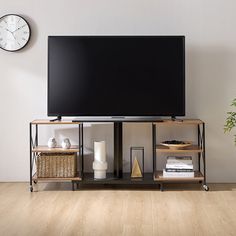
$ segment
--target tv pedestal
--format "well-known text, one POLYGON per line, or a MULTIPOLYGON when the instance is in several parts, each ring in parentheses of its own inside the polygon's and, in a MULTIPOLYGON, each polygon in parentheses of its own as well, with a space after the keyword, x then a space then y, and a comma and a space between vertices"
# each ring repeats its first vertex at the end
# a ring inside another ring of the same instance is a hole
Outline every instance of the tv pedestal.
POLYGON ((61 121, 62 119, 62 117, 61 116, 57 116, 57 118, 49 120, 51 121, 49 122, 61 121))
POLYGON ((83 129, 83 123, 94 123, 97 121, 82 121, 84 120, 74 122, 66 120, 59 120, 52 122, 49 120, 35 120, 30 123, 30 191, 33 191, 34 184, 36 184, 41 181, 46 182, 61 182, 70 181, 72 184, 72 190, 74 190, 76 184, 78 189, 82 185, 125 185, 129 184, 136 185, 152 185, 155 187, 160 187, 160 190, 163 190, 163 185, 168 182, 175 183, 191 183, 189 182, 201 183, 204 190, 208 191, 209 189, 206 183, 206 165, 205 142, 205 123, 198 119, 185 119, 181 122, 168 119, 161 120, 163 121, 158 120, 154 121, 146 120, 139 121, 135 120, 123 121, 105 121, 110 123, 114 123, 114 173, 107 173, 106 179, 94 179, 94 173, 84 173, 84 159, 83 148, 84 150, 83 138, 84 134, 83 129), (152 125, 152 133, 150 138, 152 141, 152 153, 153 167, 151 172, 144 172, 142 178, 131 178, 131 173, 123 173, 123 129, 123 122, 146 122, 152 125), (37 172, 33 173, 34 166, 40 153, 56 153, 63 155, 68 152, 73 153, 78 153, 78 159, 80 162, 80 168, 77 172, 76 176, 69 178, 62 177, 58 178, 42 177, 37 177, 37 172), (53 148, 48 148, 47 145, 39 145, 38 136, 38 128, 43 125, 75 125, 78 130, 79 140, 78 145, 74 146, 69 149, 62 149, 61 147, 53 148), (162 176, 162 170, 158 166, 157 160, 160 152, 169 156, 172 155, 180 156, 187 155, 196 155, 198 165, 195 169, 194 177, 182 178, 167 178, 162 176), (177 150, 172 150, 156 143, 157 139, 157 131, 159 126, 163 126, 170 129, 173 126, 187 126, 196 129, 197 133, 194 144, 186 148, 182 148, 177 150))

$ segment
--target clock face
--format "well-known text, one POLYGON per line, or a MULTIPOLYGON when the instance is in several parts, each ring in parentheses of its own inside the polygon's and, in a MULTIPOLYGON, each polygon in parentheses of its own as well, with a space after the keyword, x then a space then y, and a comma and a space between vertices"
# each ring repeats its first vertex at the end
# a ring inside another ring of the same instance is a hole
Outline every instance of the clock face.
POLYGON ((22 49, 28 42, 30 38, 30 29, 29 25, 26 21, 25 19, 20 16, 14 14, 10 14, 4 16, 0 18, 0 48, 1 48, 8 51, 16 51, 22 49))

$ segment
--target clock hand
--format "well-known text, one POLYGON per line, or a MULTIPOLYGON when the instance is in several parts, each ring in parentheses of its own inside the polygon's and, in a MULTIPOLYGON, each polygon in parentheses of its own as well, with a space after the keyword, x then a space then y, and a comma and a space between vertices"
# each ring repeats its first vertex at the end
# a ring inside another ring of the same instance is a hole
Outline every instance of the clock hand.
POLYGON ((14 33, 11 31, 7 28, 5 28, 5 30, 11 33, 14 33))
POLYGON ((16 39, 16 38, 14 34, 12 33, 14 32, 11 32, 13 37, 14 37, 15 41, 16 39))
POLYGON ((5 28, 5 30, 11 33, 15 40, 16 40, 16 38, 12 31, 11 31, 7 28, 5 28))
POLYGON ((25 26, 26 26, 26 24, 22 26, 11 32, 13 33, 17 31, 25 26))

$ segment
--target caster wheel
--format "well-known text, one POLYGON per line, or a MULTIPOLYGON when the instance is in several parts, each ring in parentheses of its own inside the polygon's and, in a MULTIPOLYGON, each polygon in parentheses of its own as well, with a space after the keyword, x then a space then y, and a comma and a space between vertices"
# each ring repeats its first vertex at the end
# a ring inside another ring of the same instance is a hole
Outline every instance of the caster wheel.
POLYGON ((203 187, 205 191, 209 191, 209 187, 207 185, 203 185, 203 187))
POLYGON ((72 181, 72 191, 75 191, 74 181, 73 183, 72 181))
POLYGON ((30 190, 30 192, 33 192, 33 187, 31 185, 30 190))
POLYGON ((163 192, 163 184, 160 184, 160 191, 163 192))

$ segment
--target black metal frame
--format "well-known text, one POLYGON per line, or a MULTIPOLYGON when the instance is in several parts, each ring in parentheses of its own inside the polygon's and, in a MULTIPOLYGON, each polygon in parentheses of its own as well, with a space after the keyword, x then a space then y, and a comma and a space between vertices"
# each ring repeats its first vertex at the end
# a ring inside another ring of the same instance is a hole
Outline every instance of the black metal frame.
POLYGON ((29 135, 30 143, 29 141, 30 145, 30 189, 31 193, 33 191, 33 187, 32 178, 33 178, 32 173, 33 168, 32 159, 32 154, 34 155, 32 152, 32 145, 33 147, 32 142, 32 124, 30 121, 29 130, 30 130, 29 135))
MULTIPOLYGON (((122 139, 123 133, 123 126, 122 122, 114 122, 114 175, 115 179, 122 179, 123 173, 123 137, 122 139)), ((32 193, 33 189, 33 173, 34 163, 37 157, 37 153, 33 152, 32 151, 33 148, 38 145, 38 124, 37 124, 30 122, 30 128, 29 126, 30 134, 29 132, 30 142, 30 190, 32 193), (33 139, 33 128, 35 125, 35 136, 33 139)), ((79 161, 81 162, 81 166, 79 172, 80 177, 83 179, 84 175, 84 140, 83 123, 81 122, 78 126, 79 148, 79 161)), ((74 186, 76 183, 79 188, 79 184, 84 181, 72 180, 72 190, 74 190, 74 186)), ((54 123, 51 120, 52 124, 54 123)), ((39 124, 39 125, 43 125, 44 124, 39 124)), ((60 124, 58 125, 62 125, 64 124, 60 124)))
POLYGON ((30 130, 29 128, 30 132, 29 134, 30 142, 30 190, 32 193, 33 189, 33 170, 34 164, 36 161, 37 156, 35 152, 32 152, 32 149, 37 146, 38 146, 38 124, 35 124, 35 136, 33 139, 33 125, 30 121, 30 130))
MULTIPOLYGON (((79 188, 80 184, 91 184, 91 185, 95 184, 108 185, 106 184, 113 185, 122 185, 131 184, 138 185, 142 184, 143 185, 148 184, 156 185, 156 183, 153 179, 153 173, 144 173, 143 178, 132 178, 130 177, 130 173, 123 173, 123 122, 121 121, 113 121, 114 127, 113 126, 114 138, 114 166, 113 173, 107 173, 107 178, 105 179, 98 180, 93 178, 93 173, 83 173, 83 177, 81 181, 76 181, 79 188)), ((87 121, 81 120, 84 122, 101 122, 99 121, 87 121)), ((105 121, 110 123, 112 121, 108 120, 110 121, 105 121)), ((137 120, 133 121, 132 119, 132 122, 137 122, 137 120)), ((146 122, 150 122, 148 121, 146 120, 146 122)))
MULTIPOLYGON (((160 189, 163 190, 163 182, 159 181, 154 181, 153 176, 155 174, 157 167, 157 155, 156 151, 157 135, 157 124, 152 122, 152 136, 153 158, 153 173, 144 173, 144 158, 143 161, 143 178, 139 181, 132 180, 132 178, 130 178, 130 174, 123 174, 123 138, 122 140, 123 132, 123 122, 114 122, 114 174, 107 174, 112 178, 108 178, 103 180, 94 180, 91 174, 84 173, 84 139, 83 122, 78 124, 79 151, 79 160, 81 164, 79 171, 80 176, 83 180, 72 180, 72 190, 74 190, 74 184, 77 184, 77 187, 79 187, 80 183, 85 184, 109 184, 113 185, 120 184, 149 184, 160 185, 160 189)), ((39 124, 31 122, 29 125, 30 157, 30 191, 33 192, 33 170, 35 162, 36 162, 37 154, 38 153, 32 152, 33 147, 38 146, 39 141, 38 136, 39 136, 38 127, 40 125, 49 125, 47 124, 39 124)), ((198 139, 197 141, 199 146, 202 150, 202 152, 198 154, 198 169, 201 173, 201 169, 203 169, 203 174, 204 178, 203 182, 203 186, 206 191, 209 189, 206 183, 206 161, 205 138, 205 123, 197 124, 197 129, 198 139), (202 166, 200 165, 202 160, 202 166)), ((144 147, 143 149, 143 159, 144 157, 144 147)), ((130 156, 130 157, 132 161, 132 156, 130 156)))
MULTIPOLYGON (((47 124, 38 124, 30 122, 29 126, 29 130, 30 152, 30 191, 33 192, 33 171, 34 165, 36 162, 37 157, 37 153, 33 152, 32 149, 37 146, 38 146, 39 139, 38 138, 38 126, 41 125, 49 125, 47 124), (35 135, 33 138, 33 133, 35 133, 35 135), (35 130, 33 130, 33 127, 35 127, 35 130)), ((79 174, 82 178, 83 174, 83 165, 84 161, 83 148, 83 123, 80 123, 79 126, 78 133, 79 131, 78 137, 79 135, 79 161, 81 161, 81 167, 82 167, 79 174)), ((72 180, 72 190, 74 190, 74 185, 77 181, 72 180)), ((64 124, 57 124, 60 125, 66 125, 64 124)), ((35 184, 38 182, 34 182, 35 184)), ((71 124, 73 124, 72 122, 71 124)))
MULTIPOLYGON (((83 135, 83 123, 80 123, 78 126, 78 131, 79 147, 79 162, 81 162, 81 167, 79 171, 79 175, 82 179, 84 175, 83 169, 84 171, 84 152, 83 135)), ((79 187, 79 182, 74 180, 72 180, 72 189, 74 192, 74 186, 76 183, 78 189, 79 187)))
POLYGON ((117 178, 122 178, 123 174, 123 136, 123 126, 122 122, 114 122, 114 176, 117 178))
MULTIPOLYGON (((200 152, 198 152, 198 171, 201 172, 202 174, 204 179, 202 184, 204 189, 208 192, 209 188, 207 185, 206 180, 206 157, 205 138, 205 124, 203 121, 202 123, 197 125, 197 133, 198 139, 197 141, 198 145, 202 151, 200 152), (201 166, 201 161, 202 159, 202 163, 203 173, 202 173, 201 166)), ((156 143, 156 136, 157 128, 155 123, 152 123, 152 128, 153 146, 153 171, 155 175, 157 162, 156 143)), ((159 182, 160 186, 160 190, 163 191, 163 182, 161 181, 159 182)))
POLYGON ((203 186, 207 191, 208 189, 206 182, 206 159, 205 142, 205 122, 204 124, 203 122, 201 127, 198 123, 197 131, 198 133, 198 145, 202 150, 202 152, 200 153, 198 153, 198 169, 200 173, 201 171, 201 158, 202 156, 203 168, 203 175, 204 177, 203 186))

